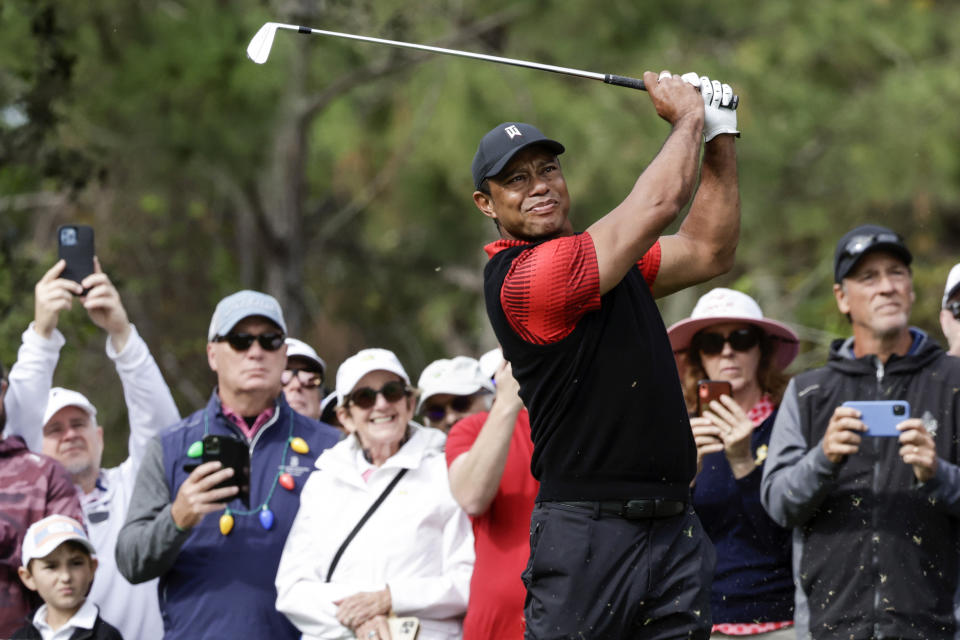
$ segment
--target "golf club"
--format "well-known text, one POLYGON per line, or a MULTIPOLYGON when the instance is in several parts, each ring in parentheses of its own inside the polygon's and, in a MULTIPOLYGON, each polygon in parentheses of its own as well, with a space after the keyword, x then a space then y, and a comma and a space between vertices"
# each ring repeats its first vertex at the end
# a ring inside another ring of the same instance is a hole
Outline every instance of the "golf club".
MULTIPOLYGON (((262 64, 267 61, 278 29, 293 31, 304 34, 316 34, 419 50, 528 68, 603 81, 604 83, 642 90, 646 90, 642 79, 612 74, 605 74, 539 63, 509 58, 391 40, 316 29, 307 27, 273 22, 267 22, 258 31, 251 40, 247 48, 247 55, 255 63, 262 64)), ((736 109, 738 104, 738 96, 734 95, 727 108, 736 109)))

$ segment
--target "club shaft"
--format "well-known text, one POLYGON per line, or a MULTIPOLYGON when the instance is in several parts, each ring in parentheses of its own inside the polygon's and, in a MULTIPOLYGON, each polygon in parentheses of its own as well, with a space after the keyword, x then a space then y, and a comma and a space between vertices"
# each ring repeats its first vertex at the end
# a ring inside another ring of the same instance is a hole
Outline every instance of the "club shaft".
MULTIPOLYGON (((387 45, 402 48, 418 50, 503 64, 546 71, 601 81, 610 82, 609 78, 623 78, 623 77, 522 60, 463 51, 439 47, 344 33, 291 25, 279 24, 278 28, 292 30, 306 34, 316 34, 387 45)), ((642 88, 642 81, 635 79, 630 79, 641 84, 634 88, 642 88)), ((611 82, 615 84, 625 84, 620 82, 611 82)))

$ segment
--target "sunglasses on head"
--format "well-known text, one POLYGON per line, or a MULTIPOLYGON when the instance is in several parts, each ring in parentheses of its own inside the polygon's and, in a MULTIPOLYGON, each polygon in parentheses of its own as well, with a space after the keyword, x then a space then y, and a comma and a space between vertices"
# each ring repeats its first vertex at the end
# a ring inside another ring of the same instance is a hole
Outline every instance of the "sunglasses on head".
POLYGON ((305 388, 316 388, 322 385, 323 380, 322 375, 315 371, 305 369, 291 368, 287 368, 281 375, 281 383, 285 386, 291 382, 295 378, 299 381, 300 385, 305 388))
POLYGON ((216 342, 227 342, 235 351, 246 351, 251 347, 254 341, 259 342, 261 348, 267 351, 275 351, 279 349, 283 346, 285 337, 283 333, 279 332, 268 332, 257 335, 246 333, 229 333, 225 335, 216 336, 213 341, 216 342))
POLYGON ((734 351, 743 352, 748 351, 759 344, 761 336, 759 330, 752 328, 743 328, 732 331, 728 336, 713 332, 702 332, 695 335, 690 345, 698 352, 709 355, 716 355, 722 353, 725 343, 729 343, 734 351))
POLYGON ((379 389, 374 389, 370 387, 363 387, 355 389, 347 396, 347 402, 353 404, 362 409, 368 409, 372 407, 376 404, 377 394, 382 395, 387 402, 394 403, 409 395, 410 390, 403 381, 392 381, 386 383, 379 389))
POLYGON ((474 395, 467 396, 453 396, 451 400, 445 404, 437 403, 428 403, 424 406, 423 414, 430 422, 441 422, 446 416, 448 410, 458 413, 464 413, 470 409, 474 401, 474 395))
POLYGON ((848 241, 844 248, 844 254, 848 256, 857 256, 873 245, 878 243, 891 244, 902 244, 902 240, 898 235, 891 233, 878 233, 880 234, 862 235, 855 236, 848 241))
POLYGON ((943 308, 949 310, 955 319, 960 320, 960 301, 953 301, 947 303, 943 308))

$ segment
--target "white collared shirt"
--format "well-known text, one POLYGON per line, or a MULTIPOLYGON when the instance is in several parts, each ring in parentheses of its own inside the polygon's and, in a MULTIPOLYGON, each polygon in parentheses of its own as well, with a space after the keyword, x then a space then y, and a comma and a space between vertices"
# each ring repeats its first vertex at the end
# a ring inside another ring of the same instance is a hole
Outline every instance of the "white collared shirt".
POLYGON ((34 615, 33 624, 44 640, 68 640, 77 628, 92 629, 98 616, 98 608, 87 598, 78 610, 63 626, 56 630, 52 629, 47 622, 47 604, 42 605, 34 615))

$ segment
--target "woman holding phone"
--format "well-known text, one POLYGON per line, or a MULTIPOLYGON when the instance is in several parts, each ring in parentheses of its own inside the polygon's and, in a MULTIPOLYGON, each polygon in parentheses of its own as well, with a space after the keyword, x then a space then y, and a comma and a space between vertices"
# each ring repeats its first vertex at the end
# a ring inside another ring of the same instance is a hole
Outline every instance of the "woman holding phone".
POLYGON ((763 510, 759 493, 764 461, 776 411, 788 380, 783 371, 798 354, 798 337, 787 325, 765 318, 758 304, 748 295, 728 288, 715 288, 700 298, 689 317, 669 327, 668 334, 675 353, 697 447, 699 472, 693 489, 693 504, 718 553, 711 602, 714 625, 712 638, 755 636, 768 640, 793 638, 793 593, 789 531, 778 526, 763 510), (699 384, 703 381, 728 381, 731 395, 724 394, 703 404, 701 415, 697 415, 700 395, 719 385, 699 384))

